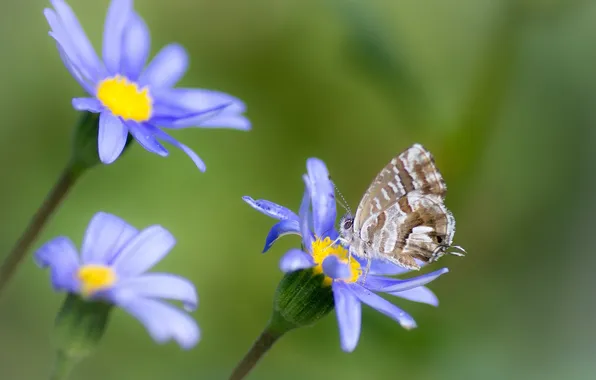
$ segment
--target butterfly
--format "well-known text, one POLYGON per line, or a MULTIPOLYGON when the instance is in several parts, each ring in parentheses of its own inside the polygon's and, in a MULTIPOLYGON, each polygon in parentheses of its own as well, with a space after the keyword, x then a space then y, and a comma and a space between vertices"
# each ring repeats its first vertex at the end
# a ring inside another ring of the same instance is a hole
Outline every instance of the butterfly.
POLYGON ((372 259, 381 259, 412 270, 419 270, 420 266, 417 260, 427 263, 434 262, 446 253, 461 256, 466 252, 462 247, 452 245, 455 229, 455 220, 453 214, 443 205, 447 188, 442 176, 436 167, 433 156, 421 144, 415 144, 394 158, 384 167, 371 184, 359 203, 355 216, 348 213, 341 218, 339 228, 339 239, 343 244, 348 245, 350 254, 367 260, 367 274, 372 259))

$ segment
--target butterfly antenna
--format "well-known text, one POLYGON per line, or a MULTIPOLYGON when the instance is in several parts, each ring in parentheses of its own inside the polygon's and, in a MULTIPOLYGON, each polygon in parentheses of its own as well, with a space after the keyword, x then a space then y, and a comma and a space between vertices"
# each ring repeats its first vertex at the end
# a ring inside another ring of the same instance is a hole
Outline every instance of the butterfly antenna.
POLYGON ((329 179, 333 185, 341 200, 340 200, 336 198, 336 200, 351 216, 352 214, 351 210, 350 208, 342 193, 340 191, 331 178, 331 176, 329 176, 329 179))

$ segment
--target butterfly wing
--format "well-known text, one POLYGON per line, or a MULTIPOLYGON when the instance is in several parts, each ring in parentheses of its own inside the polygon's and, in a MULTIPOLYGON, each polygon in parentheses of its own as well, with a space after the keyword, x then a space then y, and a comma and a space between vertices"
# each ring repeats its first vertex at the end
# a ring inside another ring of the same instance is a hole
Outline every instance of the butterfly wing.
POLYGON ((358 236, 364 222, 372 215, 383 211, 390 207, 403 196, 413 191, 419 191, 426 194, 434 194, 444 199, 446 191, 446 185, 434 162, 432 154, 419 144, 415 144, 394 158, 381 170, 365 193, 358 207, 354 220, 354 230, 358 236))

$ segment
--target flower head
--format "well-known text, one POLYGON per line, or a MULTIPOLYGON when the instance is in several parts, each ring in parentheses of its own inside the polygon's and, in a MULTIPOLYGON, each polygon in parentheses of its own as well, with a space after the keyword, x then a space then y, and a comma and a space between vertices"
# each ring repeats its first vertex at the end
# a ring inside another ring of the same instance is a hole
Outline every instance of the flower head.
POLYGON ((438 301, 435 295, 427 288, 423 286, 448 271, 446 267, 430 273, 407 279, 399 279, 388 276, 404 274, 407 270, 391 263, 378 260, 372 260, 370 271, 365 280, 363 273, 366 263, 355 257, 349 257, 347 248, 333 243, 339 234, 335 228, 336 210, 334 188, 325 165, 321 160, 312 158, 307 161, 307 175, 303 176, 306 187, 298 215, 286 208, 266 200, 255 200, 249 197, 243 197, 247 203, 264 214, 279 220, 272 228, 267 237, 264 251, 268 250, 279 237, 288 234, 297 234, 301 236, 303 249, 292 249, 283 256, 280 262, 280 268, 285 273, 301 270, 312 270, 314 274, 324 274, 323 284, 332 288, 339 328, 342 350, 349 352, 354 351, 359 338, 361 326, 361 304, 364 303, 395 320, 408 330, 417 326, 414 320, 409 314, 375 293, 385 293, 413 301, 425 303, 436 306, 438 301))
POLYGON ((79 295, 85 299, 106 301, 120 307, 139 320, 146 328, 154 340, 160 343, 173 339, 182 347, 188 349, 195 345, 199 338, 199 330, 194 320, 187 314, 167 303, 163 299, 181 301, 186 310, 195 310, 198 301, 194 286, 188 280, 178 276, 162 273, 145 273, 169 253, 175 244, 175 238, 161 226, 155 225, 139 231, 114 215, 99 212, 92 219, 85 234, 80 255, 70 239, 63 237, 58 237, 46 243, 35 253, 35 260, 42 267, 49 267, 51 271, 51 281, 55 290, 79 295))
POLYGON ((129 132, 144 149, 161 156, 166 156, 170 153, 159 141, 165 142, 179 148, 189 155, 200 170, 205 170, 205 164, 192 150, 164 132, 162 128, 177 129, 195 126, 210 128, 219 127, 246 130, 251 128, 247 118, 241 115, 246 108, 241 101, 227 94, 209 90, 181 88, 172 88, 183 77, 188 65, 188 57, 184 48, 176 44, 166 45, 147 66, 150 44, 150 38, 148 29, 142 18, 134 11, 132 0, 113 0, 108 10, 104 27, 102 60, 98 57, 74 13, 64 0, 50 0, 54 9, 45 9, 45 15, 51 29, 50 34, 56 41, 60 55, 67 69, 89 95, 89 97, 73 99, 73 107, 78 110, 99 113, 98 153, 102 163, 109 164, 116 160, 123 151, 129 132))

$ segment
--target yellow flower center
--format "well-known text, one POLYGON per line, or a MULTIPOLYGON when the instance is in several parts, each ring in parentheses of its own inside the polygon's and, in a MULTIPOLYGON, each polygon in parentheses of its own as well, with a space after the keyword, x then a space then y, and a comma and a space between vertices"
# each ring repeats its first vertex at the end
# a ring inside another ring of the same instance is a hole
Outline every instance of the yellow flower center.
POLYGON ((125 120, 133 120, 139 122, 148 121, 151 116, 153 101, 149 93, 148 87, 139 89, 137 84, 120 75, 107 78, 100 82, 97 87, 97 97, 105 107, 109 109, 113 115, 118 116, 125 120))
POLYGON ((77 273, 77 277, 81 282, 81 293, 85 296, 90 296, 97 291, 111 287, 116 281, 117 277, 112 268, 106 266, 90 264, 80 267, 77 273))
MULTIPOLYGON (((340 245, 332 245, 332 240, 328 237, 323 240, 317 238, 312 244, 312 255, 315 263, 314 272, 316 274, 323 273, 322 263, 328 256, 333 255, 337 256, 344 263, 349 263, 350 271, 351 275, 350 278, 345 278, 341 280, 350 283, 356 282, 362 274, 362 270, 359 262, 353 258, 349 261, 349 255, 347 250, 340 245)), ((324 278, 324 285, 331 285, 333 279, 327 276, 324 278)))

